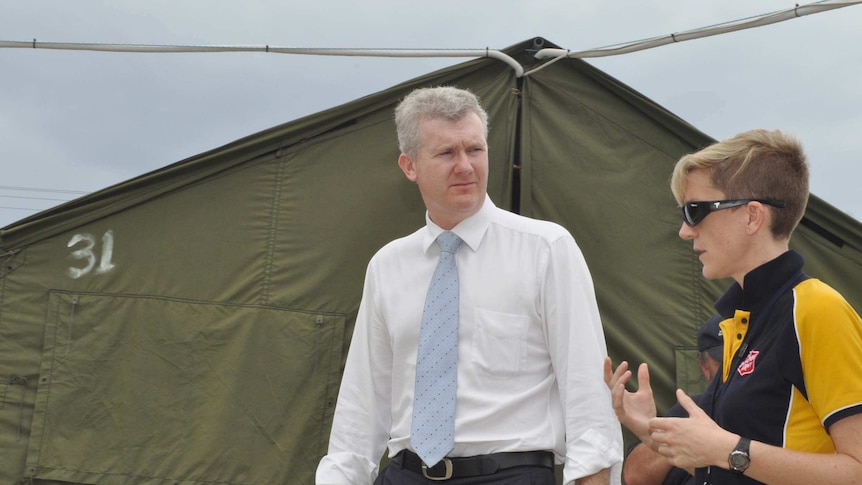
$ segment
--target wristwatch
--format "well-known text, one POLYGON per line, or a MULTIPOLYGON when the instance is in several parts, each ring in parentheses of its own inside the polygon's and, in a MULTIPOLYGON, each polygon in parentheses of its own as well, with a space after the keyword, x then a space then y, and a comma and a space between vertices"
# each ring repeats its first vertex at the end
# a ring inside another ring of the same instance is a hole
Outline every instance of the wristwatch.
POLYGON ((741 437, 738 443, 732 452, 728 455, 728 462, 730 470, 737 473, 742 474, 746 471, 749 466, 751 461, 749 451, 750 443, 750 439, 741 437))

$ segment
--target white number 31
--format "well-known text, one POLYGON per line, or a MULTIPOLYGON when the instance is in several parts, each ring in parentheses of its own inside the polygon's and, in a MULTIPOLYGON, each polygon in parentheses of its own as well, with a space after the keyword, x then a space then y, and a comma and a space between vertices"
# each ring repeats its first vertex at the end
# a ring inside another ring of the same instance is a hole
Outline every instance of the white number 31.
POLYGON ((96 244, 96 238, 91 234, 87 233, 75 234, 69 241, 66 246, 70 248, 81 243, 85 244, 82 248, 72 251, 70 256, 74 259, 86 261, 86 266, 82 268, 78 267, 69 267, 67 273, 71 278, 76 279, 88 274, 94 270, 96 274, 103 274, 112 270, 115 266, 112 262, 114 237, 113 239, 113 230, 109 230, 102 235, 101 244, 101 253, 98 257, 94 251, 96 244))

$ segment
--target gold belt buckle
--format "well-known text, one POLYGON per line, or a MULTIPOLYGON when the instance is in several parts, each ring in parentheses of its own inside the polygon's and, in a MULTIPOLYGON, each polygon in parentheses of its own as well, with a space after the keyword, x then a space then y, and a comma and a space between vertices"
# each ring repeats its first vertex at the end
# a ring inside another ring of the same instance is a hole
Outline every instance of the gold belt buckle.
POLYGON ((445 475, 440 477, 434 476, 429 476, 427 472, 429 467, 423 462, 422 465, 422 473, 424 477, 430 480, 437 481, 442 481, 447 480, 452 478, 453 468, 451 460, 445 457, 441 460, 443 461, 445 468, 445 475))

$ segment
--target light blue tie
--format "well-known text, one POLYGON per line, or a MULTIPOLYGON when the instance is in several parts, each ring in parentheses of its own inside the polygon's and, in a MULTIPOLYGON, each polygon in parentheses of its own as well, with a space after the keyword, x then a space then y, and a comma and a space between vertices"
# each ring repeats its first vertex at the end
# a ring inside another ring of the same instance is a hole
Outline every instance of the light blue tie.
POLYGON ((439 235, 436 242, 441 247, 441 254, 427 293, 418 345, 411 442, 413 448, 428 467, 434 466, 454 448, 454 426, 457 380, 459 280, 454 254, 462 240, 452 232, 446 231, 439 235))

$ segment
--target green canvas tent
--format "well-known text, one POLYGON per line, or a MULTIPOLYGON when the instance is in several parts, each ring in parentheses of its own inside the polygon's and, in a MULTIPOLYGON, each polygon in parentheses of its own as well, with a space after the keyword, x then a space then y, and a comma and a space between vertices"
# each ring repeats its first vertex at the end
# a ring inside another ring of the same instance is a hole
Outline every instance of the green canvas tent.
MULTIPOLYGON (((422 199, 398 168, 392 109, 407 92, 419 86, 452 85, 468 88, 480 96, 491 117, 489 194, 498 206, 562 224, 572 232, 590 263, 612 358, 651 363, 660 408, 672 405, 674 387, 696 388, 700 384, 693 357, 696 331, 727 282, 705 281, 689 244, 677 238, 680 216, 667 184, 676 159, 713 141, 709 137, 625 85, 578 59, 563 59, 522 78, 499 60, 484 58, 456 65, 329 110, 269 129, 33 216, 0 231, 0 483, 159 485, 313 483, 314 468, 325 451, 342 369, 351 335, 367 260, 385 243, 424 224, 422 199)), ((814 196, 792 245, 807 257, 809 273, 826 280, 862 309, 862 225, 814 196)), ((503 51, 527 68, 537 67, 529 40, 503 51)))

